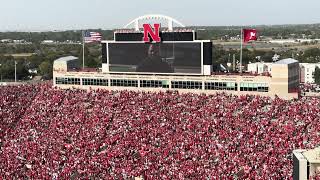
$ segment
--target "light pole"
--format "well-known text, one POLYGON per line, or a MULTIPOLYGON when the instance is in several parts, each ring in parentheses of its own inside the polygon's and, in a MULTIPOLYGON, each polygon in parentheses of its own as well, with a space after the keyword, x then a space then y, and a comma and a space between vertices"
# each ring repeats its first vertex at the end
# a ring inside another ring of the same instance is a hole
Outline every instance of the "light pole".
POLYGON ((0 71, 1 81, 2 83, 2 64, 0 64, 0 71))
POLYGON ((17 62, 15 60, 15 82, 17 82, 17 69, 16 68, 17 62))

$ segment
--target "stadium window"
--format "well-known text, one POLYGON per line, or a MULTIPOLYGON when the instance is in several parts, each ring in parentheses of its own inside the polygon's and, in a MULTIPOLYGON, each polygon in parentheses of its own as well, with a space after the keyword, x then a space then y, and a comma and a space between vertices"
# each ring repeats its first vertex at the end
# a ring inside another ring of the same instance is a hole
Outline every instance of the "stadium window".
POLYGON ((258 91, 258 84, 257 83, 253 83, 252 87, 253 85, 252 89, 253 87, 253 91, 258 91))
POLYGON ((205 87, 206 91, 208 88, 209 90, 208 83, 205 83, 205 87))
POLYGON ((214 90, 214 87, 215 83, 213 82, 205 82, 205 90, 214 90))
POLYGON ((253 84, 252 83, 248 83, 248 91, 253 91, 253 84))
POLYGON ((179 88, 184 89, 188 89, 187 84, 188 83, 184 81, 180 82, 182 81, 178 82, 179 86, 179 88))
POLYGON ((138 87, 138 81, 136 80, 120 79, 111 79, 110 82, 111 82, 111 86, 127 87, 138 87))
POLYGON ((202 82, 194 81, 172 81, 171 84, 173 89, 202 89, 202 82))
POLYGON ((231 82, 205 82, 205 89, 208 90, 228 90, 237 91, 237 83, 231 82))
POLYGON ((169 85, 162 85, 162 88, 169 88, 169 85))
POLYGON ((166 86, 163 85, 162 81, 154 80, 141 80, 140 83, 140 87, 146 87, 157 88, 161 87, 166 88, 170 87, 168 85, 166 86))
POLYGON ((240 91, 248 91, 263 92, 268 92, 269 89, 267 84, 265 83, 240 83, 240 91))
POLYGON ((108 80, 106 79, 97 79, 87 78, 83 78, 82 80, 82 84, 84 85, 99 86, 108 86, 108 80))
POLYGON ((172 81, 171 84, 172 88, 174 89, 178 88, 177 87, 176 83, 178 82, 172 81))
POLYGON ((56 77, 56 84, 72 85, 80 85, 80 78, 70 78, 60 77, 56 77))
POLYGON ((196 89, 202 89, 202 82, 194 82, 194 85, 196 89))
POLYGON ((55 80, 56 84, 62 84, 62 78, 58 77, 57 76, 55 80))

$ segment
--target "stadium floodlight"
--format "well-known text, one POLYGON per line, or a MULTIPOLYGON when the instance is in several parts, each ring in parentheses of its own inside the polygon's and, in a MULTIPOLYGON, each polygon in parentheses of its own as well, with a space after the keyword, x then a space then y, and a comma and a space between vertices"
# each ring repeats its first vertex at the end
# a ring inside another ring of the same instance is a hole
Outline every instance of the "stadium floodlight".
POLYGON ((15 61, 15 82, 17 82, 17 71, 16 64, 17 66, 17 61, 15 61))
POLYGON ((1 81, 0 82, 2 82, 2 64, 0 64, 0 68, 1 72, 0 71, 1 75, 0 74, 1 77, 1 81))

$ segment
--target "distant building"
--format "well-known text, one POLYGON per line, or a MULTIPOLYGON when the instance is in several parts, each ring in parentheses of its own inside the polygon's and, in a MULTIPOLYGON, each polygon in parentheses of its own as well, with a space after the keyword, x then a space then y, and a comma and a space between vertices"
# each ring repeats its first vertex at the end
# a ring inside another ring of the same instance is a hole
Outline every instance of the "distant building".
POLYGON ((301 73, 300 79, 301 83, 315 83, 314 74, 316 67, 320 68, 320 63, 300 63, 300 75, 301 73))
POLYGON ((43 39, 42 44, 52 44, 56 42, 52 40, 51 40, 44 40, 43 39))
MULTIPOLYGON (((300 82, 303 83, 315 83, 314 75, 315 69, 316 67, 320 68, 320 62, 318 63, 299 63, 300 67, 299 71, 300 77, 300 82)), ((252 63, 248 64, 247 69, 247 71, 256 74, 271 73, 273 63, 257 62, 256 63, 252 63)), ((275 65, 277 63, 276 61, 275 65)))
POLYGON ((308 43, 320 41, 320 39, 297 39, 297 40, 299 43, 308 42, 308 43))
POLYGON ((283 83, 282 87, 288 89, 288 93, 298 91, 297 87, 299 86, 299 75, 300 77, 299 70, 299 61, 291 58, 286 59, 280 60, 274 63, 273 62, 271 74, 273 76, 277 75, 277 79, 274 76, 275 80, 274 83, 276 84, 278 83, 276 83, 278 79, 278 82, 284 81, 283 80, 287 82, 288 83, 284 85, 283 83))
POLYGON ((276 63, 266 62, 261 62, 249 63, 247 66, 247 71, 254 74, 262 74, 267 73, 271 74, 272 72, 272 66, 274 66, 276 64, 280 64, 284 62, 289 62, 293 63, 294 62, 298 62, 297 60, 290 58, 286 59, 285 59, 278 61, 274 62, 276 63))
POLYGON ((20 40, 13 40, 13 43, 19 44, 22 43, 26 43, 26 41, 22 39, 20 40))
POLYGON ((53 64, 54 70, 55 71, 59 71, 57 72, 65 70, 70 71, 74 70, 79 69, 79 63, 78 63, 79 61, 77 57, 71 56, 66 56, 68 57, 63 57, 58 59, 54 61, 54 66, 53 64))
POLYGON ((248 64, 248 70, 250 73, 259 74, 271 74, 272 77, 276 74, 279 78, 280 79, 287 79, 288 84, 286 88, 291 92, 295 91, 295 87, 299 86, 300 80, 300 72, 299 63, 296 59, 289 58, 287 59, 280 60, 274 63, 266 63, 262 62, 252 63, 248 64))
POLYGON ((31 74, 37 74, 38 72, 39 71, 35 68, 31 69, 30 69, 27 71, 31 74))
POLYGON ((4 39, 0 40, 1 43, 9 43, 13 42, 12 39, 4 39))
POLYGON ((310 43, 320 41, 320 39, 273 39, 275 40, 270 40, 269 43, 282 44, 286 44, 297 43, 301 43, 305 42, 310 43))
POLYGON ((256 63, 252 63, 248 64, 247 69, 248 72, 260 74, 265 73, 271 73, 272 68, 272 64, 274 63, 257 62, 256 63))
POLYGON ((295 150, 293 152, 293 180, 305 180, 312 179, 313 176, 320 173, 320 147, 310 150, 305 150, 301 149, 295 150))
POLYGON ((271 40, 268 42, 278 44, 295 43, 298 43, 298 41, 294 39, 274 39, 276 40, 271 40))

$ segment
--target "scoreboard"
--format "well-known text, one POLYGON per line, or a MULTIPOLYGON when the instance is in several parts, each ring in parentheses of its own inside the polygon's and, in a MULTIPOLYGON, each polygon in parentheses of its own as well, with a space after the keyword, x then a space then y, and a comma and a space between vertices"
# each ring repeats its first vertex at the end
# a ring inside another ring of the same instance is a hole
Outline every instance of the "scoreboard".
POLYGON ((114 41, 102 41, 102 63, 108 68, 107 72, 114 73, 122 73, 129 74, 133 73, 148 74, 174 74, 195 75, 199 75, 203 74, 203 65, 212 65, 212 43, 208 41, 195 40, 196 34, 194 31, 190 32, 160 32, 161 42, 157 43, 153 42, 147 43, 143 41, 143 33, 139 32, 125 33, 114 33, 114 41))

